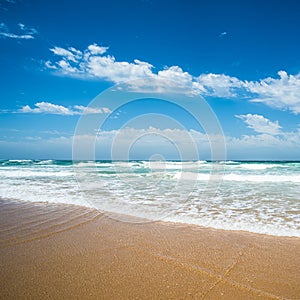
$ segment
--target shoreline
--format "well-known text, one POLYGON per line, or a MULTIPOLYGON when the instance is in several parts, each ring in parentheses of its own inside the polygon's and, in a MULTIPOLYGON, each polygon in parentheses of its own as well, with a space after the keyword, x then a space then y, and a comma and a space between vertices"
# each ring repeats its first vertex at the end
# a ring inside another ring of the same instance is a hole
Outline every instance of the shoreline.
MULTIPOLYGON (((177 221, 167 220, 163 220, 157 219, 155 220, 123 213, 108 211, 102 211, 96 208, 91 206, 87 206, 79 204, 68 203, 50 202, 43 202, 45 201, 36 202, 14 199, 6 199, 0 197, 0 201, 7 202, 11 202, 16 205, 22 204, 33 205, 41 205, 57 207, 71 207, 78 208, 89 211, 93 211, 97 214, 100 214, 113 220, 118 222, 118 221, 126 223, 132 223, 137 225, 141 225, 145 223, 160 223, 161 225, 168 224, 187 226, 206 229, 211 230, 223 231, 227 232, 227 231, 240 234, 248 234, 256 236, 261 236, 279 238, 284 238, 299 239, 300 241, 300 236, 290 235, 279 235, 266 233, 262 233, 248 230, 240 229, 236 229, 220 228, 211 226, 207 226, 190 222, 177 221)), ((1 209, 1 202, 0 207, 1 209)))
POLYGON ((0 234, 1 290, 0 299, 26 298, 37 299, 45 296, 54 299, 72 298, 77 297, 88 299, 148 299, 152 298, 163 299, 186 298, 209 299, 296 299, 300 294, 300 239, 296 237, 282 237, 252 233, 244 231, 235 231, 209 228, 181 223, 157 221, 139 224, 124 222, 112 219, 106 214, 95 214, 94 210, 70 205, 29 203, 7 204, 2 201, 0 213, 1 227, 0 234))

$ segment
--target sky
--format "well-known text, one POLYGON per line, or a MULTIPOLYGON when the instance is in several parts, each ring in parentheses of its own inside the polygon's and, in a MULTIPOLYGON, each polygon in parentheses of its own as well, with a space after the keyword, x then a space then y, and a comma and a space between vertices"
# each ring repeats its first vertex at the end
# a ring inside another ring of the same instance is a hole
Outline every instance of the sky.
POLYGON ((117 159, 150 159, 157 156, 166 159, 193 159, 191 141, 198 150, 199 159, 212 159, 212 140, 218 136, 226 145, 226 160, 300 160, 300 2, 296 0, 250 1, 202 1, 180 0, 76 1, 0 0, 0 159, 71 159, 74 152, 74 135, 81 150, 81 158, 85 159, 85 144, 94 146, 97 159, 111 159, 114 152, 117 159), (127 99, 126 103, 120 100, 125 95, 132 97, 135 93, 142 95, 139 100, 127 99), (83 120, 92 125, 85 128, 86 132, 78 130, 83 120), (209 134, 210 127, 216 124, 222 129, 217 132, 209 134), (203 119, 209 116, 211 124, 204 127, 203 119), (174 100, 177 96, 181 97, 179 102, 174 100), (118 89, 118 98, 114 93, 118 89))

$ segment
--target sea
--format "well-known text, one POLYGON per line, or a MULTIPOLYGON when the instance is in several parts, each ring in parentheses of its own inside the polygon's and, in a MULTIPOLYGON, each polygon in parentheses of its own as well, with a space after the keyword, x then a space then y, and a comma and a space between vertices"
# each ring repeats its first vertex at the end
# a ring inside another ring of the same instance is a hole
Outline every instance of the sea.
POLYGON ((95 208, 100 212, 124 222, 138 222, 165 221, 192 224, 219 229, 232 230, 241 230, 261 234, 300 237, 300 162, 278 161, 220 161, 216 162, 204 161, 84 161, 59 160, 0 160, 0 198, 6 201, 17 202, 69 204, 91 208, 95 208), (133 219, 125 216, 139 217, 133 219))

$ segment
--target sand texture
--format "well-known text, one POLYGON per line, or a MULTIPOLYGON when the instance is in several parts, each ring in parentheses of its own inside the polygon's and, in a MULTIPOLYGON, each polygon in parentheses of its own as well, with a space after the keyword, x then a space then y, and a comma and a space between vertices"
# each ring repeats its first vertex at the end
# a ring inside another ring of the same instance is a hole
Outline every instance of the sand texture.
POLYGON ((217 230, 188 225, 158 222, 154 222, 139 224, 117 221, 99 212, 74 206, 46 204, 10 203, 2 200, 0 214, 0 270, 1 278, 0 299, 7 299, 300 299, 300 239, 259 235, 243 232, 217 230))

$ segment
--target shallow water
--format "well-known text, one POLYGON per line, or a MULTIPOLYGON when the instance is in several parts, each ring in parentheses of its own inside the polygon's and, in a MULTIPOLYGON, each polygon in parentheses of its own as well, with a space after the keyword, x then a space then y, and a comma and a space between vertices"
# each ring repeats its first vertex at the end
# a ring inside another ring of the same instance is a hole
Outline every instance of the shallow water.
POLYGON ((73 204, 88 207, 95 207, 99 210, 126 214, 153 220, 161 220, 194 224, 224 229, 243 230, 252 232, 283 236, 300 236, 300 162, 243 162, 231 161, 214 163, 203 161, 193 162, 161 161, 146 161, 112 162, 106 161, 84 162, 45 160, 7 160, 0 162, 0 197, 13 201, 18 200, 30 202, 44 202, 73 204))

